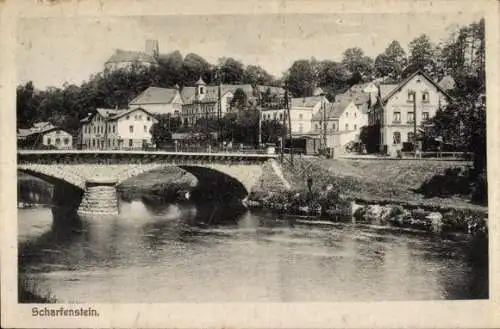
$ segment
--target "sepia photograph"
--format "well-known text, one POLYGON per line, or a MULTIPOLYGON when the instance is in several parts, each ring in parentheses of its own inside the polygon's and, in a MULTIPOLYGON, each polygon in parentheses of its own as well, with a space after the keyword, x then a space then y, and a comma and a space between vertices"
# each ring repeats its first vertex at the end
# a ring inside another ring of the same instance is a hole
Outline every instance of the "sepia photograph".
POLYGON ((99 309, 76 306, 104 303, 307 303, 488 300, 491 296, 487 157, 486 16, 480 8, 456 12, 321 13, 294 12, 96 16, 29 16, 15 18, 15 90, 16 161, 17 188, 8 187, 17 208, 16 230, 17 304, 38 306, 30 309, 31 316, 99 316, 99 309), (75 306, 60 313, 56 303, 75 306))

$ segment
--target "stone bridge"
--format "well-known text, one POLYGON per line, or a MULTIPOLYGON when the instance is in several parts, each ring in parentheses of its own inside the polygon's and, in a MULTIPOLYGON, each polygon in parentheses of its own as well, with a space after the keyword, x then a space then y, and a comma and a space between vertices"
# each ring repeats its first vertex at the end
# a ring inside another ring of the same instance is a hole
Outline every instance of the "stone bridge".
POLYGON ((281 172, 281 167, 276 163, 277 154, 212 153, 199 153, 128 151, 112 151, 48 150, 19 150, 17 156, 18 170, 43 179, 54 185, 54 203, 70 205, 78 208, 78 214, 83 215, 92 215, 117 214, 119 210, 116 186, 132 177, 149 171, 167 166, 176 166, 192 174, 197 178, 199 183, 208 180, 215 189, 231 186, 234 197, 244 199, 260 181, 265 180, 264 169, 268 168, 282 183, 284 188, 290 188, 281 172))

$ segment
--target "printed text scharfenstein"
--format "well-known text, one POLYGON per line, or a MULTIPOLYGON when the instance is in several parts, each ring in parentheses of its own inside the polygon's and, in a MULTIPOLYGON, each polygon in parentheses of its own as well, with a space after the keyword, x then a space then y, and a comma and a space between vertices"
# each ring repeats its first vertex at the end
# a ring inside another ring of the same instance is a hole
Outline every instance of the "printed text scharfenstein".
POLYGON ((68 308, 62 307, 58 308, 40 307, 32 307, 32 316, 37 317, 45 317, 43 316, 54 317, 62 316, 69 317, 96 317, 100 314, 94 309, 90 307, 86 308, 81 307, 79 308, 68 308))

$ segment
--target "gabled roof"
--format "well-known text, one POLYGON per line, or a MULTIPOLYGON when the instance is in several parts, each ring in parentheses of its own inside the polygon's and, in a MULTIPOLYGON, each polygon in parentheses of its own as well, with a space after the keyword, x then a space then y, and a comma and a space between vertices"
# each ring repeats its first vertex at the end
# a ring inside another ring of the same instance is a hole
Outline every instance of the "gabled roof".
POLYGON ((433 85, 448 98, 451 98, 447 92, 427 74, 423 71, 422 70, 418 70, 405 79, 392 90, 384 97, 382 95, 382 100, 384 103, 390 98, 397 92, 401 90, 406 84, 412 80, 415 76, 420 75, 430 82, 433 85))
POLYGON ((325 100, 327 99, 323 96, 309 96, 311 97, 293 98, 292 97, 291 103, 291 107, 293 108, 302 107, 307 108, 311 108, 315 107, 318 103, 322 101, 323 99, 325 100))
POLYGON ((154 64, 159 64, 154 57, 143 52, 137 51, 130 51, 126 50, 116 49, 114 54, 105 62, 110 63, 133 62, 144 62, 154 64))
POLYGON ((395 84, 380 84, 379 86, 380 92, 380 96, 383 100, 387 98, 387 94, 388 95, 399 85, 395 84))
POLYGON ((438 83, 438 85, 442 87, 443 89, 447 90, 451 90, 455 88, 456 84, 456 83, 452 76, 450 75, 445 75, 438 83))
MULTIPOLYGON (((220 95, 221 97, 230 92, 234 94, 238 88, 244 91, 248 98, 253 97, 253 89, 252 85, 248 84, 234 85, 226 84, 222 84, 220 87, 221 91, 220 95)), ((219 95, 219 86, 215 85, 210 86, 205 86, 205 95, 201 101, 202 102, 217 102, 219 95)), ((196 94, 196 87, 184 87, 181 92, 181 96, 184 104, 191 104, 194 102, 196 94)))
POLYGON ((125 110, 121 110, 113 116, 110 117, 109 120, 114 120, 118 119, 122 117, 138 110, 143 112, 149 115, 153 116, 150 112, 140 107, 137 107, 133 108, 125 110))
POLYGON ((131 105, 154 104, 170 104, 174 99, 178 91, 175 89, 164 88, 154 87, 149 87, 140 94, 129 103, 131 105))
MULTIPOLYGON (((346 108, 352 103, 353 103, 352 100, 346 99, 344 99, 339 102, 328 104, 326 106, 324 117, 328 120, 336 119, 340 118, 346 108)), ((323 114, 321 110, 320 112, 315 114, 312 119, 313 120, 317 121, 318 120, 322 120, 323 118, 323 114)))

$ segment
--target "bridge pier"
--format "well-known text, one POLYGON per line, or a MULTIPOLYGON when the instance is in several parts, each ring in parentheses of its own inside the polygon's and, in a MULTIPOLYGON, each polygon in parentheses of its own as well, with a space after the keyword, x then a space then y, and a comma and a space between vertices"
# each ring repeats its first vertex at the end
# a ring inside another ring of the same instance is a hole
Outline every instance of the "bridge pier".
POLYGON ((77 212, 79 216, 106 215, 118 215, 118 200, 116 187, 117 181, 116 179, 104 178, 94 178, 86 181, 86 185, 83 197, 77 212))

